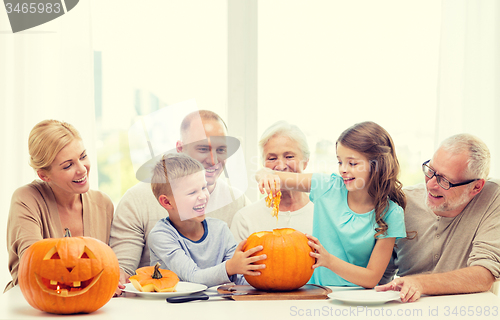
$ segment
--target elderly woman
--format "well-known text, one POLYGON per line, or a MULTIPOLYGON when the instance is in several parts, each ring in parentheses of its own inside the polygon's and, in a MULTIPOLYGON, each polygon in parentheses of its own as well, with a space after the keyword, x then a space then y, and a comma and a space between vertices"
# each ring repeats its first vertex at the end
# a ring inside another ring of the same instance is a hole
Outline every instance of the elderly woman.
POLYGON ((113 205, 108 196, 99 191, 89 190, 89 177, 90 163, 82 139, 77 131, 72 125, 54 120, 46 120, 35 125, 29 136, 29 144, 30 164, 40 179, 19 188, 13 194, 9 213, 7 231, 7 248, 9 256, 9 269, 13 280, 7 285, 6 291, 18 283, 18 270, 20 258, 30 245, 44 238, 60 238, 64 236, 65 228, 69 228, 73 236, 89 236, 108 243, 113 215, 113 205))
MULTIPOLYGON (((309 199, 308 194, 303 192, 283 190, 277 219, 272 216, 272 209, 267 207, 264 198, 251 205, 242 208, 235 214, 231 227, 233 234, 238 242, 245 239, 253 232, 271 230, 278 228, 293 228, 304 233, 312 234, 313 213, 314 205, 309 199)), ((263 158, 264 166, 273 170, 301 173, 307 166, 310 153, 304 133, 296 126, 280 120, 267 129, 262 135, 259 145, 263 158)))

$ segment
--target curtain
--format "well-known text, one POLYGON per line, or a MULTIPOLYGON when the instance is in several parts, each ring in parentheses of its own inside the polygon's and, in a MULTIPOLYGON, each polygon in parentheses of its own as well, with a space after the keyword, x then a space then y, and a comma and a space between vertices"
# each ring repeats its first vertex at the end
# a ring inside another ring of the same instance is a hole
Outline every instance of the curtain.
POLYGON ((17 33, 12 33, 6 11, 0 8, 0 146, 1 150, 0 165, 2 180, 0 187, 0 247, 3 252, 0 256, 0 284, 6 284, 10 279, 7 263, 6 238, 6 228, 11 196, 15 189, 34 180, 36 175, 28 163, 28 140, 29 132, 36 123, 46 119, 55 119, 65 121, 74 125, 81 134, 92 163, 91 176, 91 188, 97 188, 93 83, 93 55, 91 40, 90 5, 88 1, 80 1, 76 7, 62 16, 45 24, 17 33))
POLYGON ((500 178, 500 128, 498 124, 500 118, 500 2, 495 0, 443 0, 442 21, 440 52, 435 147, 446 138, 454 134, 464 132, 470 133, 479 137, 488 145, 492 156, 492 164, 490 177, 500 178))

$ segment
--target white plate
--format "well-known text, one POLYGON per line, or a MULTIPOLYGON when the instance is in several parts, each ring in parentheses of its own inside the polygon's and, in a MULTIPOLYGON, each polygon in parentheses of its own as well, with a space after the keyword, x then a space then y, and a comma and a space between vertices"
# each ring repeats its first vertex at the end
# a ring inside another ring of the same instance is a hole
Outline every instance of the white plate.
POLYGON ((360 306, 382 304, 392 300, 400 299, 400 293, 397 291, 392 291, 378 292, 373 289, 368 290, 362 289, 358 290, 348 290, 334 291, 328 295, 330 298, 338 300, 348 304, 354 304, 360 306))
POLYGON ((207 286, 200 284, 180 281, 177 285, 175 292, 140 292, 134 287, 132 283, 125 284, 124 292, 137 294, 139 296, 147 298, 158 299, 163 299, 168 297, 188 295, 194 293, 203 291, 207 289, 207 286))

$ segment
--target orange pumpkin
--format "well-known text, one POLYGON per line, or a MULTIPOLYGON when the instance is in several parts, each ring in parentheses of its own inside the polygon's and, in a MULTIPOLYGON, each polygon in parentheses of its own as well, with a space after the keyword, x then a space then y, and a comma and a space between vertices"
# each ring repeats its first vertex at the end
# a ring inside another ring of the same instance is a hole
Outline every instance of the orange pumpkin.
POLYGON ((138 291, 145 292, 174 292, 179 280, 178 276, 173 272, 169 270, 160 269, 160 263, 157 263, 155 266, 143 267, 136 270, 136 275, 130 277, 129 279, 130 281, 138 291))
POLYGON ((105 305, 112 297, 118 285, 120 271, 118 261, 115 254, 109 246, 99 240, 88 237, 72 237, 67 228, 65 238, 49 238, 41 240, 31 245, 24 253, 20 261, 18 278, 21 291, 29 304, 35 308, 51 313, 59 314, 90 313, 105 305))
POLYGON ((306 284, 312 276, 313 272, 312 266, 316 260, 309 254, 312 250, 308 243, 307 237, 301 232, 291 228, 284 228, 280 229, 275 229, 271 232, 267 231, 258 232, 251 234, 248 238, 243 250, 246 251, 259 245, 263 245, 263 250, 256 253, 254 255, 266 254, 268 258, 258 261, 257 264, 265 264, 267 268, 259 270, 262 273, 258 276, 253 276, 245 275, 245 278, 249 284, 258 289, 266 291, 289 291, 297 289, 306 284))

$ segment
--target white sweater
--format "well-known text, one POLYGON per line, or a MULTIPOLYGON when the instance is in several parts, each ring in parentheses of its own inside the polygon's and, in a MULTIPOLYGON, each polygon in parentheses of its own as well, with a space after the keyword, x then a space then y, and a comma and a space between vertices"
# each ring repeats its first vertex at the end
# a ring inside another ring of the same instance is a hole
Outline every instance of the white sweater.
POLYGON ((277 219, 271 215, 272 209, 267 207, 265 202, 265 198, 262 199, 246 207, 239 210, 235 215, 231 226, 231 230, 237 242, 239 242, 245 239, 254 232, 265 231, 271 231, 277 228, 292 228, 305 233, 312 234, 314 204, 310 201, 303 207, 295 211, 278 211, 278 219, 277 219))

